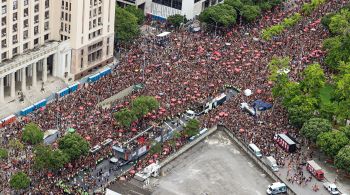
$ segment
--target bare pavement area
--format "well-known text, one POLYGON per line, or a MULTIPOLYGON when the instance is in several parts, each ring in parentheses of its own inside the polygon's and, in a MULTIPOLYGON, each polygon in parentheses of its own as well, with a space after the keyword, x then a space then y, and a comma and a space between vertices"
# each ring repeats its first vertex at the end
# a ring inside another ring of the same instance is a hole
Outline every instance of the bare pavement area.
POLYGON ((151 180, 150 185, 154 195, 211 195, 217 194, 258 195, 266 194, 267 186, 272 182, 251 160, 251 159, 234 144, 231 141, 224 132, 220 131, 202 141, 170 163, 163 168, 164 176, 151 180))

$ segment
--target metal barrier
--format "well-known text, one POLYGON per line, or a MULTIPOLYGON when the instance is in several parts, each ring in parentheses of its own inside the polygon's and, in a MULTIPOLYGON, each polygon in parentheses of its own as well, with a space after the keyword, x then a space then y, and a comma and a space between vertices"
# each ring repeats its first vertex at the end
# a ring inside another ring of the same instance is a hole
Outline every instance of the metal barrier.
MULTIPOLYGON (((244 143, 237 139, 237 137, 224 126, 222 125, 218 125, 218 129, 223 131, 245 152, 265 173, 273 179, 273 180, 282 182, 284 183, 279 177, 278 175, 277 175, 268 167, 267 166, 261 159, 256 157, 253 153, 248 150, 248 145, 244 143)), ((287 187, 287 194, 292 195, 296 195, 296 193, 291 189, 289 185, 285 183, 287 187)))

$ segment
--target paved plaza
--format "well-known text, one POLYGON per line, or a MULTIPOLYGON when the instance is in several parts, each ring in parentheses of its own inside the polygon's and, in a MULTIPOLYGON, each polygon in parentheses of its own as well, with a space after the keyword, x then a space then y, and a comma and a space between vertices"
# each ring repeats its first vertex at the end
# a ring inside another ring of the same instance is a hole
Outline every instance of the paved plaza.
POLYGON ((164 176, 151 180, 151 186, 155 186, 153 195, 186 195, 193 194, 198 195, 224 194, 255 195, 265 194, 268 185, 272 182, 237 146, 232 143, 222 130, 218 132, 198 144, 163 168, 164 176))

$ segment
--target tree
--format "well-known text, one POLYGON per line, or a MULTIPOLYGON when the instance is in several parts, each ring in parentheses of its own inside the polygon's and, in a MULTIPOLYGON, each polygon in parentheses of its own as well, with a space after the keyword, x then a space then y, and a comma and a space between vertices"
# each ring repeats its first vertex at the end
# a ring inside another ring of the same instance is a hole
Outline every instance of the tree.
POLYGON ((296 127, 301 128, 304 123, 305 122, 314 116, 314 112, 316 108, 317 103, 317 99, 306 96, 300 95, 302 96, 297 96, 291 100, 290 105, 287 109, 288 111, 289 116, 288 116, 290 121, 292 125, 296 127))
POLYGON ((135 6, 126 6, 125 10, 134 15, 137 19, 137 23, 140 25, 144 22, 145 18, 145 16, 143 10, 138 8, 135 6))
POLYGON ((158 154, 162 151, 162 147, 161 143, 157 143, 159 142, 155 143, 153 143, 155 144, 151 147, 150 152, 152 155, 158 153, 158 154))
POLYGON ((9 145, 12 149, 17 150, 22 150, 24 149, 24 145, 18 140, 15 138, 14 138, 9 141, 9 145))
POLYGON ((344 34, 349 31, 350 23, 349 24, 350 18, 350 11, 345 9, 343 9, 338 13, 334 15, 330 18, 329 28, 332 34, 344 34))
POLYGON ((330 102, 328 103, 324 103, 320 104, 320 108, 319 110, 321 119, 322 118, 323 118, 327 119, 331 121, 333 121, 334 117, 336 114, 338 108, 337 103, 330 102))
POLYGON ((268 65, 268 67, 270 74, 269 80, 273 81, 274 82, 277 80, 279 75, 287 75, 286 70, 290 70, 290 65, 289 67, 290 59, 289 57, 279 57, 273 56, 268 65))
POLYGON ((174 14, 176 15, 172 15, 167 18, 167 21, 168 23, 176 28, 179 28, 182 22, 183 24, 186 20, 185 16, 178 14, 174 14))
POLYGON ((259 6, 249 5, 244 5, 241 10, 240 13, 245 20, 249 22, 253 21, 258 17, 261 15, 261 10, 259 6))
POLYGON ((348 172, 350 172, 350 145, 346 145, 348 146, 343 147, 338 153, 335 158, 335 166, 340 169, 342 169, 348 172))
POLYGON ((310 140, 314 142, 317 140, 318 135, 322 133, 331 131, 332 130, 332 126, 330 122, 328 120, 320 118, 312 118, 305 122, 300 130, 300 133, 305 137, 310 140))
POLYGON ((7 159, 8 157, 8 151, 4 148, 0 148, 0 160, 3 159, 7 159))
POLYGON ((326 39, 324 40, 323 45, 323 46, 327 53, 325 60, 325 63, 330 67, 336 70, 340 63, 341 62, 349 62, 350 56, 350 37, 349 33, 344 35, 340 35, 326 39))
POLYGON ((336 108, 336 114, 337 120, 343 122, 341 123, 345 123, 345 119, 346 120, 350 118, 350 99, 345 99, 347 100, 340 100, 342 101, 338 102, 338 106, 336 108))
POLYGON ((13 188, 17 190, 24 189, 28 187, 29 187, 30 183, 30 178, 23 172, 19 172, 15 173, 15 174, 11 176, 10 180, 10 184, 11 188, 13 188))
POLYGON ((232 7, 226 4, 220 4, 215 6, 211 6, 205 9, 199 16, 199 20, 208 24, 221 26, 226 27, 230 26, 236 23, 237 15, 237 14, 236 10, 232 7))
POLYGON ((274 85, 272 89, 272 95, 276 98, 283 98, 285 94, 284 95, 284 90, 289 81, 288 76, 287 74, 280 74, 276 76, 276 80, 274 80, 274 85))
POLYGON ((350 140, 350 126, 343 126, 345 127, 341 127, 340 126, 339 131, 343 132, 350 140))
POLYGON ((190 119, 186 124, 184 128, 184 133, 189 137, 191 137, 198 134, 200 125, 200 122, 198 120, 194 119, 190 119))
POLYGON ((34 162, 34 167, 38 170, 45 169, 53 171, 56 171, 64 167, 65 164, 69 162, 69 158, 67 154, 66 154, 60 150, 59 149, 53 150, 48 146, 38 145, 35 149, 34 155, 35 153, 34 162))
POLYGON ((83 155, 85 155, 88 153, 89 149, 89 143, 82 137, 78 134, 76 133, 72 133, 64 136, 63 138, 59 139, 58 145, 59 143, 59 149, 63 151, 63 152, 67 154, 70 160, 74 160, 78 158, 83 155))
POLYGON ((146 114, 151 111, 159 108, 159 102, 152 96, 140 96, 136 98, 135 98, 132 103, 132 111, 136 114, 137 118, 141 118, 142 117, 146 114))
POLYGON ((115 113, 115 117, 119 124, 123 126, 124 127, 130 127, 132 123, 133 122, 138 119, 137 118, 137 117, 134 112, 128 109, 125 108, 115 113))
POLYGON ((344 100, 350 97, 350 74, 344 74, 339 76, 337 81, 336 82, 335 96, 340 100, 344 100))
POLYGON ((115 22, 115 31, 117 40, 123 42, 128 42, 135 38, 140 34, 140 30, 137 21, 138 23, 138 18, 131 13, 126 10, 119 7, 116 7, 115 22))
POLYGON ((333 158, 335 157, 340 150, 342 148, 348 144, 349 144, 349 140, 344 133, 338 130, 332 130, 334 131, 325 132, 318 135, 316 143, 319 148, 327 155, 333 158))
POLYGON ((239 12, 239 10, 241 10, 244 5, 240 0, 225 0, 224 3, 225 4, 226 4, 232 7, 237 11, 239 12))
POLYGON ((23 141, 33 145, 43 142, 44 133, 41 130, 35 123, 28 123, 24 128, 24 130, 22 134, 22 139, 23 141))
POLYGON ((322 17, 321 21, 322 25, 328 29, 329 29, 329 25, 331 22, 331 18, 335 15, 337 14, 335 13, 330 13, 326 14, 326 15, 322 17))
POLYGON ((296 82, 289 81, 285 83, 280 90, 281 95, 283 99, 283 102, 282 102, 285 107, 289 107, 291 106, 290 103, 293 98, 298 96, 302 95, 300 84, 296 82))
POLYGON ((308 93, 314 96, 314 97, 319 94, 319 90, 325 85, 325 77, 323 69, 321 68, 319 64, 310 64, 303 72, 303 77, 304 77, 301 83, 301 84, 303 91, 308 93))

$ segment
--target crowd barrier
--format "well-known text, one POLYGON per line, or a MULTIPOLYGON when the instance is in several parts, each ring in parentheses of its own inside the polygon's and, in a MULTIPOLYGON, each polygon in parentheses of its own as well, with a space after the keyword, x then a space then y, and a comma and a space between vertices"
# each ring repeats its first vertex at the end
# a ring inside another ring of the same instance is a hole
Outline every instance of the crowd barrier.
POLYGON ((5 118, 0 120, 0 128, 4 128, 3 127, 12 123, 16 121, 17 117, 16 119, 16 115, 13 114, 5 118))
POLYGON ((45 99, 42 100, 34 104, 34 110, 36 110, 41 108, 45 106, 46 106, 47 102, 47 100, 45 99))
POLYGON ((30 105, 32 106, 29 106, 21 110, 20 113, 21 116, 25 116, 29 114, 34 111, 34 107, 35 109, 34 105, 30 105))

